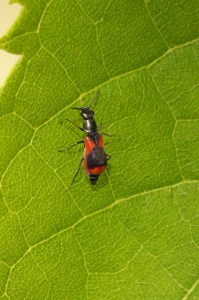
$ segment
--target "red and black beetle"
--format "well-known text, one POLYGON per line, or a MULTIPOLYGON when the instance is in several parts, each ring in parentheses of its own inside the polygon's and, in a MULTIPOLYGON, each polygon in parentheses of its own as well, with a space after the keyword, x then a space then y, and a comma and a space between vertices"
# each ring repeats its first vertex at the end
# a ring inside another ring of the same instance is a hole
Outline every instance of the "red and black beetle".
MULTIPOLYGON (((84 120, 83 127, 80 127, 72 121, 68 119, 67 120, 80 129, 86 133, 84 140, 78 142, 70 147, 71 148, 77 144, 84 143, 84 155, 79 164, 78 169, 69 187, 72 185, 75 179, 78 174, 83 161, 84 163, 84 168, 86 173, 89 177, 90 181, 92 185, 96 184, 99 176, 106 168, 107 160, 112 157, 105 152, 104 147, 102 133, 98 133, 97 125, 94 119, 94 112, 95 111, 91 110, 91 106, 78 108, 75 107, 71 109, 81 110, 80 114, 84 120)), ((92 102, 95 100, 99 92, 97 90, 96 96, 92 102)))

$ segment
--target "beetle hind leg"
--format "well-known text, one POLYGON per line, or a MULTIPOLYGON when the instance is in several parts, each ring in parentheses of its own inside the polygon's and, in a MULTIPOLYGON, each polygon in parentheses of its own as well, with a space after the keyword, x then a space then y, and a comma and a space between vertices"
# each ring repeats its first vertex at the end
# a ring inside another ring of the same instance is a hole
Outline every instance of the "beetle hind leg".
POLYGON ((68 189, 71 187, 75 180, 75 179, 77 176, 80 170, 82 163, 84 159, 85 158, 82 158, 78 166, 77 172, 75 174, 71 183, 68 187, 68 189))

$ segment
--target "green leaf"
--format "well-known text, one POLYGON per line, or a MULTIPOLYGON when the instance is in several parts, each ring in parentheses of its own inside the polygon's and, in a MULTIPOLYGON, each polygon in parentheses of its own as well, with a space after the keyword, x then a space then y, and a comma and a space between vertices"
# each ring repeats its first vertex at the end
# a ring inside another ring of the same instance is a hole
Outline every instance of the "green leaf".
POLYGON ((0 202, 0 299, 93 299, 199 299, 199 218, 199 181, 199 53, 198 36, 199 20, 198 16, 199 2, 181 0, 151 1, 83 1, 45 0, 39 1, 21 0, 24 9, 12 28, 0 41, 1 48, 13 53, 22 54, 21 58, 1 91, 0 120, 1 157, 0 162, 1 187, 0 202), (94 106, 96 120, 111 137, 104 136, 106 150, 112 157, 105 172, 101 175, 96 186, 91 186, 85 173, 81 170, 72 187, 67 189, 76 171, 83 152, 81 145, 61 153, 57 151, 66 148, 82 138, 82 133, 64 119, 69 118, 81 126, 82 120, 78 113, 69 109, 75 106, 89 105, 97 89, 101 94, 94 106))

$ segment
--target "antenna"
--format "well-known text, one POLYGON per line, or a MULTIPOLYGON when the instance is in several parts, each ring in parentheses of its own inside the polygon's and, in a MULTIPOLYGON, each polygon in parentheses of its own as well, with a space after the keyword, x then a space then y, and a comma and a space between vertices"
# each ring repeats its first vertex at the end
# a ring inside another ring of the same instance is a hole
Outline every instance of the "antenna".
MULTIPOLYGON (((91 101, 90 105, 87 107, 90 109, 94 102, 97 101, 97 100, 99 96, 99 90, 97 90, 95 96, 91 101)), ((78 107, 80 108, 76 107, 72 107, 71 109, 77 110, 81 110, 85 107, 78 107)))
POLYGON ((90 109, 92 105, 96 100, 97 102, 97 100, 99 96, 99 90, 97 90, 95 96, 92 100, 89 106, 90 109))

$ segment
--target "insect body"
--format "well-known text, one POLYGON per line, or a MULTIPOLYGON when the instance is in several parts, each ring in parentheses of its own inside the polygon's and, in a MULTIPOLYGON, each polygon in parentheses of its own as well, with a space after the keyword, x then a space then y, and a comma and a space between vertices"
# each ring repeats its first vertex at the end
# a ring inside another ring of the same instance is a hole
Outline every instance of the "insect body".
POLYGON ((93 186, 97 181, 100 174, 106 169, 107 161, 111 156, 105 153, 104 149, 102 133, 98 133, 97 125, 93 117, 95 112, 90 107, 73 108, 71 109, 81 110, 80 114, 84 120, 83 129, 77 125, 72 121, 68 119, 67 120, 83 131, 86 132, 86 136, 85 136, 83 141, 80 141, 73 145, 72 147, 80 143, 84 143, 84 156, 81 160, 77 171, 74 177, 70 186, 72 185, 76 177, 79 172, 82 162, 84 161, 84 168, 86 173, 89 177, 90 181, 93 186))
POLYGON ((97 133, 95 135, 91 135, 87 134, 85 137, 84 142, 85 147, 84 152, 84 168, 90 179, 91 184, 95 184, 97 181, 100 174, 106 169, 107 161, 107 155, 104 151, 104 149, 102 135, 97 133))

